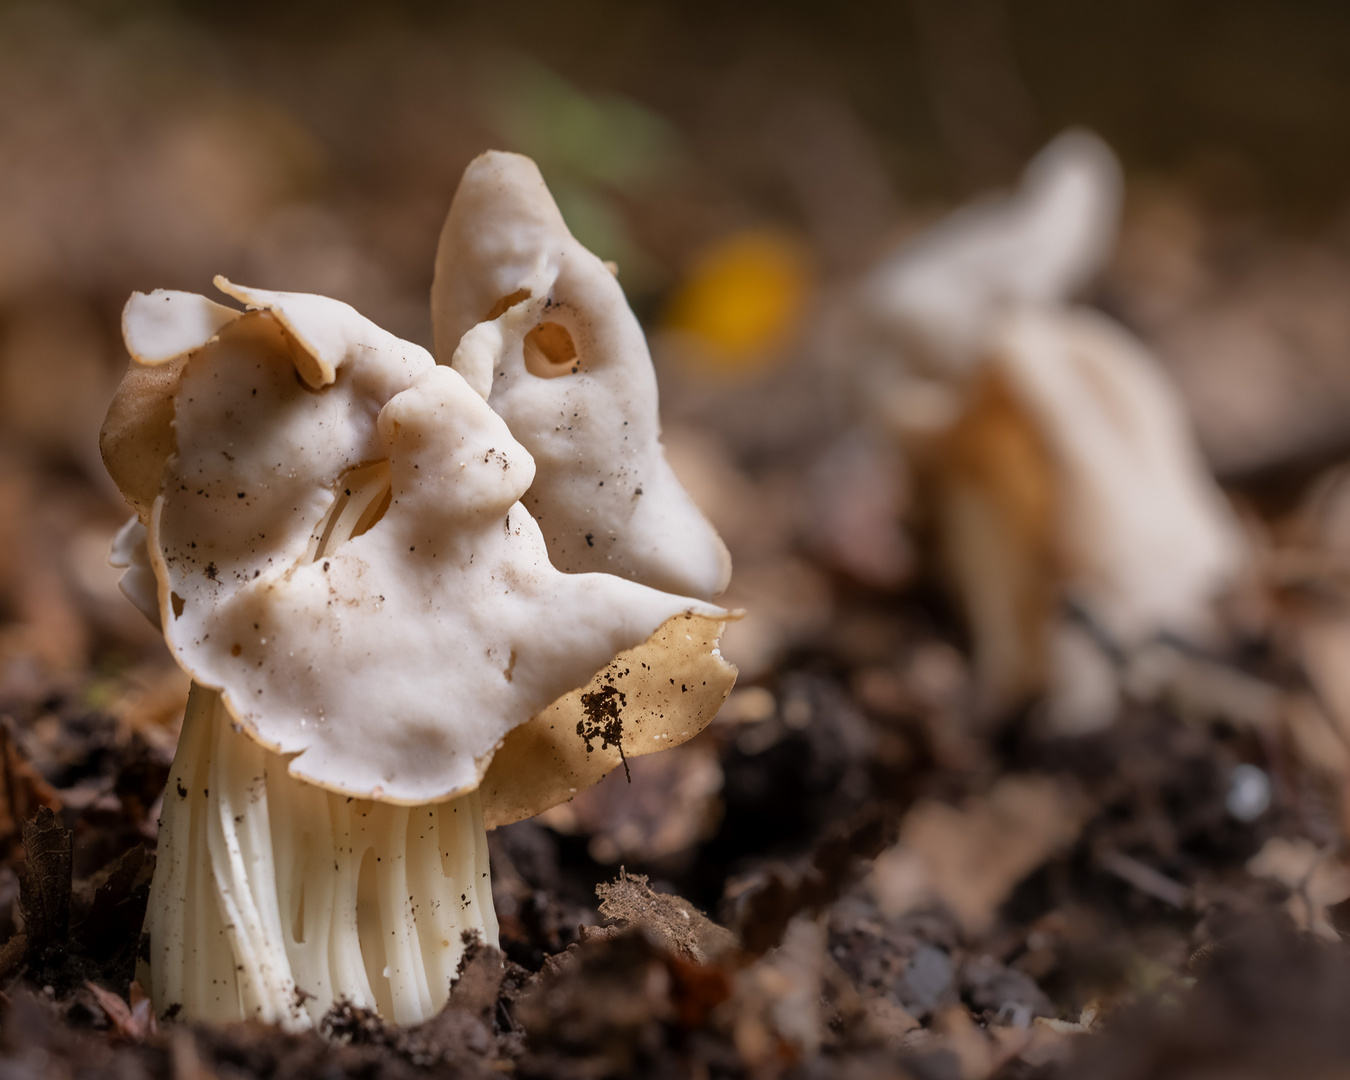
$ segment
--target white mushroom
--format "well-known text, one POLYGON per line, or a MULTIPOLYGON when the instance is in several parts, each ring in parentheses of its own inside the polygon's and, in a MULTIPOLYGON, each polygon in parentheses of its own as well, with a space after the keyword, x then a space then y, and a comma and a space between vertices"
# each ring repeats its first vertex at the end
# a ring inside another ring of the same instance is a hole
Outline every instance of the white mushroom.
POLYGON ((103 441, 108 468, 140 515, 119 537, 129 594, 144 599, 147 578, 134 543, 143 529, 167 643, 195 683, 166 797, 149 915, 149 980, 157 1010, 202 1019, 257 1018, 306 1027, 343 996, 404 1024, 424 1019, 444 1005, 468 929, 496 941, 483 829, 537 812, 597 779, 623 755, 666 748, 701 729, 729 690, 735 672, 715 652, 726 611, 607 574, 563 574, 550 564, 538 525, 517 501, 535 474, 530 456, 461 376, 332 299, 240 288, 217 282, 256 310, 218 318, 211 302, 168 293, 132 297, 124 323, 134 364, 109 414, 103 441))
POLYGON ((726 587, 731 568, 725 547, 672 473, 661 446, 656 381, 645 339, 613 272, 572 237, 534 162, 519 155, 491 151, 474 160, 464 174, 441 235, 431 300, 438 359, 455 367, 482 394, 536 461, 537 477, 522 501, 540 524, 553 564, 567 572, 604 571, 678 593, 710 598, 726 587))
POLYGON ((1104 316, 1070 302, 1110 254, 1119 212, 1121 174, 1108 148, 1093 136, 1075 131, 1056 140, 1031 163, 1018 192, 959 211, 885 260, 857 290, 855 327, 863 391, 872 409, 900 439, 916 466, 937 527, 939 545, 967 611, 985 702, 997 711, 1051 685, 1051 712, 1061 726, 1109 722, 1118 703, 1115 677, 1093 634, 1124 654, 1162 633, 1201 638, 1214 629, 1212 601, 1232 582, 1244 555, 1241 530, 1203 462, 1177 392, 1144 347, 1104 316), (1066 603, 1087 619, 1092 633, 1059 615, 1066 603))

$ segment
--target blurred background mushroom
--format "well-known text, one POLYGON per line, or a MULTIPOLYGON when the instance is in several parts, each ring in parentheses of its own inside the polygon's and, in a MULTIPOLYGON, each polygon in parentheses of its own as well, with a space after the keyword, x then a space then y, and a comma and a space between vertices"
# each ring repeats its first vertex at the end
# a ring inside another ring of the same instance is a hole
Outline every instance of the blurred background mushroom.
POLYGON ((920 484, 921 510, 930 522, 934 558, 953 581, 971 636, 982 710, 996 716, 1043 694, 1052 728, 1075 732, 1110 723, 1120 706, 1113 666, 1126 666, 1137 650, 1164 636, 1198 645, 1215 645, 1219 632, 1214 607, 1242 567, 1246 551, 1237 521, 1204 464, 1179 393, 1144 346, 1103 315, 1071 303, 1103 265, 1114 244, 1120 197, 1119 167, 1107 146, 1084 131, 1061 134, 1031 162, 1015 192, 967 206, 885 257, 855 288, 843 350, 850 353, 867 412, 899 441, 920 484))

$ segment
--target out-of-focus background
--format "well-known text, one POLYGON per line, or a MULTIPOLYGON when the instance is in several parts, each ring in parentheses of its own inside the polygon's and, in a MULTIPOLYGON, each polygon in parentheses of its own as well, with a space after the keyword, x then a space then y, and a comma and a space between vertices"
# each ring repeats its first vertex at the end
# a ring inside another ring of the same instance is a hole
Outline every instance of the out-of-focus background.
MULTIPOLYGON (((768 490, 779 476, 804 469, 823 435, 845 423, 839 387, 801 392, 800 367, 820 364, 822 311, 881 254, 957 200, 1011 183, 1032 153, 1068 124, 1092 127, 1122 156, 1129 176, 1124 241, 1095 286, 1098 300, 1146 338, 1179 381, 1216 470, 1247 479, 1334 456, 1343 446, 1350 401, 1347 230, 1350 13, 1334 3, 1141 3, 1084 7, 1067 1, 922 3, 887 5, 574 4, 518 6, 417 4, 7 3, 0 8, 0 392, 5 467, 4 581, 12 651, 78 667, 141 641, 108 586, 98 553, 118 506, 98 463, 93 434, 123 364, 117 316, 128 292, 161 287, 208 291, 213 273, 263 286, 336 295, 401 336, 430 345, 427 296, 438 229, 463 165, 485 147, 511 148, 535 157, 577 236, 618 265, 631 300, 651 331, 674 445, 702 462, 725 449, 768 490), (108 494, 107 506, 80 497, 91 488, 108 494)), ((800 523, 745 514, 782 544, 800 523)), ((818 598, 801 573, 802 610, 780 614, 807 623, 818 598)))
MULTIPOLYGON (((1294 497, 1288 475, 1332 459, 1349 443, 1350 142, 1350 13, 1335 3, 1075 3, 917 2, 891 5, 539 4, 433 4, 6 3, 0 7, 0 399, 5 537, 0 553, 9 666, 29 656, 78 669, 102 657, 139 655, 149 640, 111 592, 99 552, 120 506, 99 465, 94 433, 124 363, 117 318, 128 292, 159 287, 210 291, 210 276, 340 297, 399 335, 430 345, 428 290, 438 229, 463 166, 485 147, 514 149, 535 157, 577 236, 617 264, 630 299, 651 332, 674 449, 688 468, 716 474, 728 454, 772 511, 723 520, 748 583, 763 544, 787 550, 804 525, 791 480, 850 418, 846 387, 831 384, 827 317, 838 294, 888 250, 957 201, 1011 184, 1032 153, 1067 125, 1093 128, 1121 155, 1128 176, 1123 239, 1091 297, 1144 337, 1179 382, 1212 465, 1225 479, 1278 481, 1264 492, 1294 497)), ((774 619, 811 624, 825 587, 799 566, 800 604, 784 595, 774 619)), ((897 552, 879 552, 877 572, 898 574, 897 552)), ((728 494, 726 514, 747 503, 728 494)))
MULTIPOLYGON (((464 165, 489 147, 533 156, 575 235, 618 271, 653 346, 670 459, 729 544, 737 569, 727 601, 749 611, 725 641, 743 679, 709 738, 643 761, 640 793, 613 778, 493 854, 525 957, 545 931, 527 866, 541 849, 595 877, 638 864, 732 922, 763 857, 801 855, 834 823, 878 800, 914 809, 868 885, 875 909, 901 919, 936 897, 958 914, 951 940, 914 931, 896 969, 913 973, 918 939, 948 959, 941 992, 896 1000, 918 1019, 982 999, 951 956, 983 949, 1043 988, 1019 1003, 1078 1021, 1106 985, 1138 995, 1186 972, 1186 956, 1220 938, 1214 911, 1281 910, 1298 928, 1335 940, 1350 869, 1341 859, 1350 768, 1350 505, 1342 473, 1350 448, 1350 6, 1330 1, 910 0, 904 3, 265 3, 0 1, 0 698, 11 794, 2 843, 15 849, 24 808, 57 804, 76 828, 77 876, 153 833, 153 803, 187 689, 156 634, 118 593, 107 544, 128 513, 100 464, 96 432, 123 369, 119 313, 131 290, 210 290, 211 278, 339 297, 396 334, 431 347, 428 294, 438 233, 464 165), (1030 288, 1045 246, 991 248, 929 287, 926 230, 957 208, 1013 192, 1034 155, 1068 128, 1092 130, 1120 159, 1094 173, 1104 203, 1095 255, 1044 254, 1083 265, 1060 291, 1030 288), (976 864, 1007 845, 1006 819, 1034 840, 991 880, 968 868, 913 870, 960 831, 976 864), (977 293, 1025 311, 1048 345, 984 326, 961 305, 977 293), (887 267, 918 267, 914 294, 888 293, 887 267), (1058 348, 1083 386, 1037 365, 1058 348), (1084 879, 1114 887, 1091 916, 1084 879), (1108 964, 1089 943, 1119 932, 1108 964)), ((549 932, 559 948, 589 900, 574 895, 549 932)), ((0 907, 13 907, 16 877, 2 869, 0 907)))

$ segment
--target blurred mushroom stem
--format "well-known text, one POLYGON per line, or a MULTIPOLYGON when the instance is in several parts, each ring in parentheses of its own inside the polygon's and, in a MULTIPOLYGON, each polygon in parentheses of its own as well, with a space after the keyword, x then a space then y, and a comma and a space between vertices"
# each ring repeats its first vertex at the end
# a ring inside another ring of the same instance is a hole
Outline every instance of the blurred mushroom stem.
MULTIPOLYGON (((263 747, 236 726, 218 692, 193 684, 168 786, 159 833, 159 854, 148 909, 149 959, 138 972, 159 1014, 220 1023, 254 1018, 298 1030, 317 1025, 335 1002, 344 999, 400 1024, 419 1024, 445 1006, 469 931, 495 947, 499 930, 492 902, 485 820, 479 791, 425 806, 399 806, 339 795, 289 775, 287 758, 263 747)), ((389 493, 387 468, 382 482, 353 485, 351 497, 337 501, 321 529, 315 558, 373 524, 389 493)))

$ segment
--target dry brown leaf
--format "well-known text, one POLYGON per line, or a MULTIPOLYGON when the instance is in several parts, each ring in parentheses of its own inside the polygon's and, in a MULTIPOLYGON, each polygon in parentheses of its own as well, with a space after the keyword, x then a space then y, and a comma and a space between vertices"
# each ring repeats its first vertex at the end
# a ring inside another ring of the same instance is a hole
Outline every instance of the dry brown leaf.
POLYGON ((133 982, 130 989, 130 1004, 119 995, 105 989, 90 981, 86 981, 85 987, 91 993, 119 1036, 128 1042, 140 1043, 157 1032, 157 1024, 150 1001, 138 983, 133 982))
POLYGON ((28 940, 28 960, 35 964, 44 963, 50 955, 61 956, 68 943, 72 890, 72 869, 73 833, 65 828, 51 809, 42 806, 33 818, 25 822, 23 833, 25 857, 22 868, 20 902, 28 940))
POLYGON ((999 908, 1020 881, 1076 840, 1085 819, 1085 800, 1062 781, 1046 776, 1016 773, 1002 778, 987 795, 971 799, 959 808, 932 801, 919 802, 903 821, 899 843, 878 857, 869 885, 880 907, 886 914, 901 914, 937 900, 954 911, 964 930, 973 937, 990 929, 999 908))
POLYGON ((1247 871, 1257 877, 1278 881, 1294 891, 1285 907, 1297 927, 1331 941, 1339 941, 1340 937, 1328 918, 1327 908, 1350 898, 1350 866, 1339 856, 1320 850, 1309 840, 1274 837, 1247 864, 1247 871))

